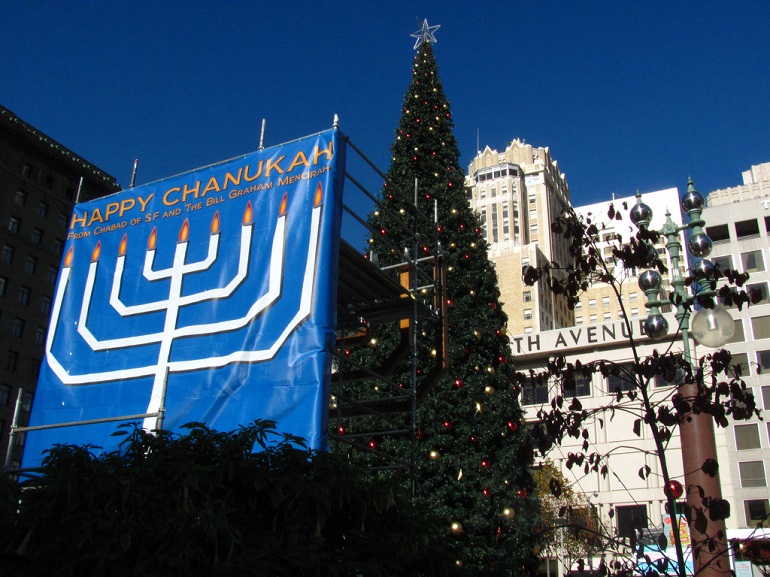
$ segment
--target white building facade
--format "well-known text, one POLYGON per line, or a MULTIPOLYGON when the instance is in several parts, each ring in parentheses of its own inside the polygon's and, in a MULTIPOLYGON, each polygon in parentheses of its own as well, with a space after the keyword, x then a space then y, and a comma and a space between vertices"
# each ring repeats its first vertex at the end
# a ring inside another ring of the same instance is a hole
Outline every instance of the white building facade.
MULTIPOLYGON (((549 359, 563 355, 567 362, 609 361, 622 364, 634 360, 628 336, 632 334, 641 357, 669 349, 681 353, 683 345, 670 309, 663 311, 669 319, 670 337, 655 343, 646 338, 640 326, 647 315, 645 294, 637 287, 639 270, 624 270, 611 254, 618 235, 625 241, 637 233, 627 214, 637 199, 634 194, 600 203, 575 207, 576 212, 599 226, 596 242, 609 269, 621 282, 618 295, 609 284, 596 283, 588 289, 572 312, 544 286, 526 287, 521 280, 522 266, 567 261, 567 243, 551 232, 550 225, 570 202, 569 187, 546 148, 534 148, 516 139, 501 154, 488 147, 472 161, 466 183, 471 205, 481 216, 492 262, 496 265, 517 371, 542 371, 549 359), (610 204, 622 215, 618 221, 607 216, 610 204)), ((731 534, 748 534, 759 525, 770 528, 770 493, 768 486, 770 455, 770 218, 770 163, 758 165, 743 173, 743 185, 711 192, 702 217, 714 245, 710 259, 722 269, 728 268, 751 274, 747 289, 760 292, 764 299, 750 307, 729 309, 736 326, 735 336, 725 347, 733 353, 733 364, 741 366, 764 420, 743 421, 715 430, 722 494, 733 506, 726 525, 731 534)), ((651 431, 643 425, 636 434, 633 422, 641 415, 631 404, 624 410, 606 411, 588 428, 589 452, 607 456, 608 475, 603 476, 580 466, 566 467, 571 454, 579 452, 584 439, 567 438, 547 456, 580 493, 594 506, 603 529, 618 535, 629 535, 637 527, 662 527, 666 500, 651 431), (641 467, 649 467, 649 475, 639 475, 641 467)), ((595 411, 610 404, 618 379, 595 374, 591 379, 579 379, 575 390, 566 395, 554 384, 523 388, 521 399, 527 421, 536 421, 539 408, 548 408, 556 396, 577 397, 584 408, 595 411)), ((642 193, 642 201, 654 210, 650 229, 660 230, 669 216, 677 226, 683 222, 678 188, 642 193)), ((667 445, 666 455, 670 476, 684 483, 679 436, 677 432, 667 445)), ((675 385, 659 380, 649 384, 654 399, 668 399, 676 390, 675 385)), ((672 268, 663 237, 655 247, 663 263, 672 268)), ((711 351, 691 341, 694 359, 711 351)), ((665 274, 662 292, 667 295, 670 288, 665 274)), ((683 254, 680 269, 686 267, 687 255, 683 254)), ((684 232, 679 239, 686 246, 684 232)))

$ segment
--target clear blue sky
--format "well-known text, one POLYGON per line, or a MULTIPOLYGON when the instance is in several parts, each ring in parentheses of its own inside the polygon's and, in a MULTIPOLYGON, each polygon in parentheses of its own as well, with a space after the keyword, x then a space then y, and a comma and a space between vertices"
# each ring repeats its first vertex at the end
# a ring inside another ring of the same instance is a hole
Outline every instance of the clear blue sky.
POLYGON ((702 192, 740 183, 740 172, 770 159, 770 1, 663 1, 440 2, 339 0, 334 2, 169 1, 102 2, 29 1, 4 3, 0 39, 0 104, 128 185, 134 158, 140 159, 138 185, 257 149, 262 118, 267 118, 267 146, 331 127, 334 113, 340 116, 342 130, 385 170, 411 71, 414 38, 423 18, 440 25, 435 52, 454 118, 464 168, 474 156, 477 142, 502 150, 514 137, 549 148, 568 178, 575 204, 673 186, 684 187, 689 174, 702 192))

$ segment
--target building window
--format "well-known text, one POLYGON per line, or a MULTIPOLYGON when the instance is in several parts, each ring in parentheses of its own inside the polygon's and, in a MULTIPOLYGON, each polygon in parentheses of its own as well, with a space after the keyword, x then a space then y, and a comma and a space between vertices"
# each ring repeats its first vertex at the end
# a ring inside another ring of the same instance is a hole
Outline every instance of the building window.
POLYGON ((589 317, 589 322, 592 323, 596 323, 597 321, 597 315, 595 314, 590 314, 589 317))
POLYGON ((5 406, 9 405, 10 401, 11 393, 11 387, 8 385, 0 385, 0 405, 5 406))
POLYGON ((611 368, 612 372, 617 372, 617 374, 610 374, 607 379, 608 388, 607 389, 608 393, 614 393, 617 391, 630 391, 636 387, 636 381, 634 377, 633 365, 628 363, 624 363, 611 368))
POLYGON ((19 353, 16 351, 8 351, 7 356, 6 370, 10 371, 15 371, 17 367, 19 353))
POLYGON ((0 255, 0 261, 4 264, 8 265, 12 264, 14 253, 14 247, 6 244, 3 247, 2 253, 0 255))
POLYGON ((655 375, 655 387, 677 386, 684 381, 686 374, 685 368, 680 367, 676 367, 676 369, 671 373, 655 375))
POLYGON ((748 376, 750 373, 750 368, 747 353, 732 353, 729 368, 729 374, 736 376, 748 376))
POLYGON ((32 168, 31 164, 27 163, 25 163, 22 168, 22 176, 29 178, 31 178, 32 174, 32 168))
POLYGON ((748 500, 744 501, 744 508, 746 516, 746 525, 749 527, 769 527, 768 516, 770 516, 770 505, 767 499, 760 499, 758 500, 748 500))
POLYGON ((761 301, 768 302, 768 297, 767 282, 762 282, 760 283, 752 283, 746 285, 746 290, 750 293, 755 291, 759 293, 761 297, 761 301))
POLYGON ((607 321, 611 320, 611 314, 610 312, 607 312, 603 313, 603 318, 606 322, 607 321))
POLYGON ((533 405, 537 404, 540 405, 548 403, 548 384, 541 384, 534 387, 525 384, 522 388, 522 396, 521 405, 533 405))
POLYGON ((32 407, 33 398, 33 394, 31 392, 25 391, 22 396, 22 402, 21 406, 24 411, 30 412, 32 407))
POLYGON ((757 352, 757 363, 760 370, 763 371, 770 369, 770 350, 762 350, 757 352))
POLYGON ((575 324, 578 325, 582 325, 583 323, 583 317, 581 316, 579 316, 575 318, 575 324))
POLYGON ((64 213, 60 212, 59 214, 58 221, 58 225, 62 228, 67 228, 68 222, 68 216, 64 213))
POLYGON ((62 240, 58 239, 54 239, 52 244, 52 248, 55 254, 59 256, 62 254, 64 244, 62 240))
POLYGON ((594 299, 589 299, 588 303, 589 305, 589 307, 594 308, 596 307, 596 300, 594 299))
POLYGON ((766 385, 761 388, 763 402, 763 406, 764 410, 770 410, 770 385, 766 385))
POLYGON ((610 303, 610 298, 607 296, 606 296, 602 298, 603 307, 604 306, 608 306, 610 303))
POLYGON ((48 315, 51 310, 52 300, 49 296, 44 296, 41 301, 41 312, 46 315, 48 315))
POLYGON ((4 296, 7 286, 7 279, 4 277, 0 277, 0 297, 4 296))
POLYGON ((30 241, 34 244, 40 244, 42 240, 43 232, 41 229, 37 228, 33 228, 33 230, 30 236, 30 241))
POLYGON ((761 272, 765 270, 762 253, 760 250, 756 250, 743 253, 740 254, 744 272, 761 272))
POLYGON ((20 190, 18 190, 15 195, 15 204, 16 204, 20 206, 25 206, 26 202, 26 193, 20 190))
POLYGON ((766 485, 764 466, 763 461, 747 461, 743 462, 738 462, 742 488, 761 487, 765 487, 766 485))
POLYGON ((20 225, 20 219, 13 216, 9 218, 8 225, 8 231, 12 233, 18 233, 20 225))
POLYGON ((615 510, 617 522, 617 532, 618 536, 630 539, 640 530, 648 527, 647 511, 645 505, 628 505, 626 506, 617 506, 615 510))
POLYGON ((33 256, 28 256, 25 262, 25 272, 29 274, 35 274, 37 259, 33 256))
POLYGON ((710 226, 706 228, 706 233, 712 241, 714 243, 729 241, 730 237, 729 232, 729 228, 727 224, 720 225, 710 226))
POLYGON ((756 219, 749 220, 737 222, 735 224, 736 235, 738 239, 754 237, 759 236, 759 225, 756 219))
POLYGON ((532 309, 524 309, 523 314, 525 320, 531 320, 533 316, 532 311, 532 309))
POLYGON ((22 286, 19 291, 17 299, 18 303, 25 306, 28 305, 31 292, 30 287, 22 286))
POLYGON ((737 343, 745 341, 745 337, 742 320, 740 319, 734 319, 734 333, 730 340, 727 341, 727 343, 737 343))
POLYGON ((770 316, 757 316, 752 318, 751 317, 752 330, 754 339, 759 339, 770 338, 770 316))
POLYGON ((36 380, 39 378, 40 371, 42 363, 41 359, 32 359, 30 365, 30 377, 36 380))
POLYGON ((48 204, 42 201, 38 203, 37 212, 38 216, 45 217, 47 216, 48 210, 48 204))
POLYGON ((46 331, 45 327, 38 326, 35 333, 35 343, 37 346, 41 346, 45 344, 46 336, 46 331))
POLYGON ((49 266, 46 277, 46 282, 52 285, 55 285, 58 275, 58 267, 54 266, 49 266))
POLYGON ((524 291, 523 296, 523 302, 527 303, 532 301, 532 295, 531 291, 524 291))
POLYGON ((590 397, 592 393, 591 390, 591 376, 575 375, 574 384, 575 385, 573 389, 566 388, 566 386, 563 387, 563 396, 567 398, 580 397, 590 397))
POLYGON ((757 449, 761 448, 758 426, 755 422, 752 424, 736 425, 734 426, 736 446, 737 450, 744 450, 757 449))
POLYGON ((574 307, 577 311, 577 309, 582 309, 582 301, 579 301, 575 303, 574 307))
POLYGON ((44 181, 44 185, 47 189, 52 190, 53 190, 54 183, 54 179, 52 175, 48 174, 45 178, 44 181))
POLYGON ((26 438, 26 431, 22 431, 24 432, 17 432, 14 438, 14 445, 20 447, 24 446, 26 438))
POLYGON ((12 325, 12 336, 16 338, 21 338, 23 334, 24 326, 24 320, 20 318, 15 318, 12 325))

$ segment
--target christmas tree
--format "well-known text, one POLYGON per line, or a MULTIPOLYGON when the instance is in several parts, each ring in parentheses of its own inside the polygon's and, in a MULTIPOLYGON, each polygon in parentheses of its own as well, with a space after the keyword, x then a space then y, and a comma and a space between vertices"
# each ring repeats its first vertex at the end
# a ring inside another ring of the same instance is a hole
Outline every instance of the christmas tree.
MULTIPOLYGON (((450 108, 442 86, 432 48, 434 29, 425 22, 417 36, 412 81, 406 93, 386 182, 382 192, 382 208, 369 217, 375 234, 369 243, 381 266, 403 263, 405 248, 410 254, 417 238, 417 257, 441 256, 446 269, 445 293, 449 332, 449 370, 420 404, 417 415, 415 493, 417 502, 428 506, 447 527, 457 564, 465 575, 523 575, 537 573, 537 508, 530 468, 533 462, 532 442, 522 424, 517 389, 512 380, 513 364, 506 332, 506 316, 501 307, 496 272, 488 257, 479 219, 469 207, 450 108), (416 193, 418 214, 415 236, 413 211, 416 193)), ((419 336, 418 367, 430 366, 433 327, 424 323, 419 336)), ((407 362, 395 382, 410 382, 410 366, 407 362)))

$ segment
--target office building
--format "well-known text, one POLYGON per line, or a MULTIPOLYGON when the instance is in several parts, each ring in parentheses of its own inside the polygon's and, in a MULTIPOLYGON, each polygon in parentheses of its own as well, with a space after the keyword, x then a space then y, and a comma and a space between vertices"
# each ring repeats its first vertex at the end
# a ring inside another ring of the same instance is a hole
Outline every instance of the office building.
MULTIPOLYGON (((46 335, 53 294, 73 206, 77 197, 81 200, 88 200, 115 192, 119 189, 115 179, 21 119, 8 109, 0 106, 0 244, 0 382, 0 460, 6 462, 10 428, 18 401, 18 426, 27 426, 41 362, 44 356, 46 335)), ((16 437, 9 460, 12 465, 19 464, 25 436, 19 433, 16 437)))

